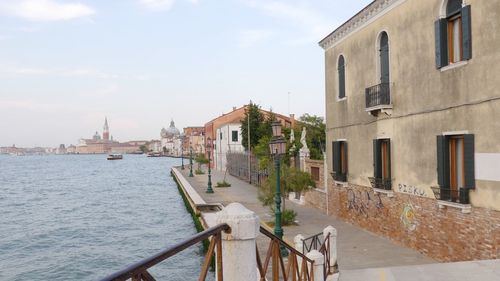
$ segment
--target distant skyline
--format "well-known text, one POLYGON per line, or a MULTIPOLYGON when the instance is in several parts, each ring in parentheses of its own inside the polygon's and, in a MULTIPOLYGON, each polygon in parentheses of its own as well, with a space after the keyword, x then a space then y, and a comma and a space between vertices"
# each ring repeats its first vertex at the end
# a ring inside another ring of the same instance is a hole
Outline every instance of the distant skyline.
POLYGON ((339 0, 134 0, 113 1, 80 0, 0 0, 0 132, 0 146, 52 146, 76 144, 79 138, 90 138, 97 130, 101 135, 104 119, 107 115, 111 134, 118 140, 158 139, 162 127, 168 127, 172 118, 179 129, 189 126, 203 126, 205 122, 252 101, 269 110, 284 114, 293 113, 297 117, 305 113, 324 116, 324 52, 316 43, 372 1, 370 0, 343 1, 339 0))

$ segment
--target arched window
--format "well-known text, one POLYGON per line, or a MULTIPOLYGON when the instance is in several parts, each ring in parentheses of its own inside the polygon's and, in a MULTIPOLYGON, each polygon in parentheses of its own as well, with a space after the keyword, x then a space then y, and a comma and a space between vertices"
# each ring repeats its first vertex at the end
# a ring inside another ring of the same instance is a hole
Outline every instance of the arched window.
POLYGON ((463 7, 462 0, 445 0, 443 3, 441 13, 441 18, 436 23, 436 63, 438 68, 454 63, 470 59, 472 56, 471 31, 471 11, 470 6, 463 7))
POLYGON ((345 97, 345 61, 343 56, 341 55, 338 60, 338 82, 339 87, 338 98, 341 99, 345 97))
POLYGON ((386 32, 382 32, 380 35, 380 42, 379 51, 380 61, 379 59, 380 65, 380 82, 383 84, 389 83, 390 79, 389 54, 389 41, 388 36, 386 32))

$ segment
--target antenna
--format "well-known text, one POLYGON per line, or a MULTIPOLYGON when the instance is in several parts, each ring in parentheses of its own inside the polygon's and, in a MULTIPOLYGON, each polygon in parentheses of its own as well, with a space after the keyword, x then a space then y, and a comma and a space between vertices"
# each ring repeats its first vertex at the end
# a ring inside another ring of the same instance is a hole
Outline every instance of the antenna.
POLYGON ((292 93, 288 92, 288 115, 290 115, 291 114, 290 109, 290 94, 292 93))

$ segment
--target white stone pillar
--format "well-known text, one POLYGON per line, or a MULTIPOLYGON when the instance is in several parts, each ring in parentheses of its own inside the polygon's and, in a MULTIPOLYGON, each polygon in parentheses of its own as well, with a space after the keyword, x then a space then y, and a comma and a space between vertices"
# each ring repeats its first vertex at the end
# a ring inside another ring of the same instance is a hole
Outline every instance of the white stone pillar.
POLYGON ((306 256, 310 259, 314 261, 314 265, 312 270, 314 271, 314 280, 312 281, 324 281, 324 258, 322 254, 318 251, 317 250, 313 250, 306 255, 306 256))
POLYGON ((329 238, 330 248, 330 267, 334 267, 337 262, 337 246, 336 242, 337 236, 337 230, 332 226, 327 226, 323 231, 323 236, 325 240, 328 234, 330 234, 329 238))
POLYGON ((249 210, 239 203, 231 203, 217 214, 217 224, 226 223, 231 227, 231 233, 227 234, 223 233, 222 238, 222 248, 223 274, 224 280, 230 280, 253 281, 258 280, 256 256, 256 238, 259 232, 260 225, 258 216, 254 212, 249 210))
MULTIPOLYGON (((294 248, 301 253, 303 253, 303 249, 304 241, 305 237, 303 235, 299 234, 294 237, 294 248)), ((297 259, 298 269, 300 273, 302 262, 302 257, 298 256, 297 255, 297 259)))

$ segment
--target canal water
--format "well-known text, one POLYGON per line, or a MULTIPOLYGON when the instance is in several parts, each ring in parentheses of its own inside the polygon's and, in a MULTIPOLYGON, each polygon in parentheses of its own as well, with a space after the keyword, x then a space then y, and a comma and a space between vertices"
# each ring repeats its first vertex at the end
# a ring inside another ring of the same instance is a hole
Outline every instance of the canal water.
MULTIPOLYGON (((170 175, 170 167, 180 164, 181 159, 163 158, 148 158, 142 155, 124 155, 124 160, 108 161, 105 155, 0 156, 0 280, 96 280, 149 256, 196 233, 192 220, 185 208, 175 183, 170 175)), ((189 248, 174 258, 155 267, 151 273, 160 280, 195 280, 202 264, 201 246, 189 248)))

